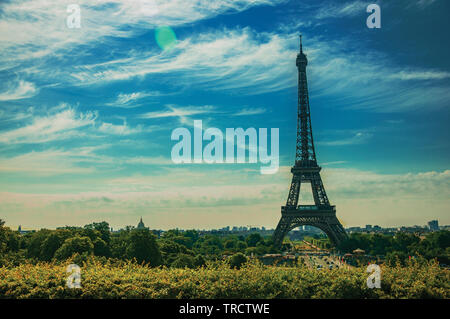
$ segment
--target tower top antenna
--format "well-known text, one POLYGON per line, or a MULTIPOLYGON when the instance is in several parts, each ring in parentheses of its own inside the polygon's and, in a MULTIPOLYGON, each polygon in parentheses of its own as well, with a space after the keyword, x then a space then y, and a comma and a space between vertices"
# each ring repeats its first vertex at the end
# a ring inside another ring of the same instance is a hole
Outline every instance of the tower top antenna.
POLYGON ((299 35, 300 43, 300 53, 304 52, 302 50, 302 34, 299 35))

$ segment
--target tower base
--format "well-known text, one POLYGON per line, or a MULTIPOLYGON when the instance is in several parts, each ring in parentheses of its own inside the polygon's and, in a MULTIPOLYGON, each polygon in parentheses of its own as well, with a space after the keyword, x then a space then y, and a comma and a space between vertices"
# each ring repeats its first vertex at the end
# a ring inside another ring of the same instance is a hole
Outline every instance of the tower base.
POLYGON ((298 205, 297 207, 281 206, 281 218, 274 233, 273 238, 275 247, 281 247, 284 238, 288 232, 297 227, 304 225, 309 225, 321 229, 330 239, 333 245, 339 245, 343 240, 347 238, 347 235, 343 227, 336 216, 335 206, 298 205))

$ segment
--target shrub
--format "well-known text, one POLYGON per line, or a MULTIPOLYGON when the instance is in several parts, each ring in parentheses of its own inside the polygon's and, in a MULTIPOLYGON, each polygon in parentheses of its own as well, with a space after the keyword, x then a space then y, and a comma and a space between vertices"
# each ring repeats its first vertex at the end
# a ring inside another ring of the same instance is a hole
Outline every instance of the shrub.
POLYGON ((264 266, 255 262, 248 262, 239 269, 232 268, 226 263, 210 263, 205 267, 194 270, 190 269, 152 267, 131 262, 114 262, 89 255, 86 262, 81 265, 81 289, 70 289, 66 287, 67 274, 65 269, 72 260, 59 264, 55 262, 34 265, 25 263, 12 268, 0 267, 0 298, 227 298, 231 299, 266 298, 439 298, 450 299, 450 274, 447 270, 441 269, 437 263, 408 261, 405 267, 382 266, 381 289, 369 289, 366 284, 367 274, 366 267, 317 271, 306 267, 282 267, 264 266))
POLYGON ((247 259, 245 255, 241 253, 237 253, 232 256, 230 260, 230 265, 233 269, 234 268, 240 269, 243 264, 247 261, 247 259))

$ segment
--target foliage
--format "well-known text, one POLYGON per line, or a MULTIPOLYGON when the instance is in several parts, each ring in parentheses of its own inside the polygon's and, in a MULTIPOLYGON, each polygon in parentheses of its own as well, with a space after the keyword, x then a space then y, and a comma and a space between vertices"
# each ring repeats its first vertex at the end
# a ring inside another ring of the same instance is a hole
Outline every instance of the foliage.
POLYGON ((247 236, 246 241, 248 246, 251 247, 255 247, 259 242, 263 241, 263 239, 261 235, 257 233, 254 233, 247 236))
POLYGON ((428 233, 424 239, 414 234, 401 232, 397 233, 393 236, 381 234, 370 234, 358 233, 350 234, 349 238, 341 243, 338 248, 344 252, 351 252, 357 248, 361 248, 371 255, 385 255, 389 263, 392 264, 398 259, 403 263, 411 256, 422 256, 428 259, 432 259, 436 258, 440 263, 450 264, 450 256, 448 247, 450 247, 450 231, 443 230, 435 232, 428 233))
MULTIPOLYGON (((263 237, 257 233, 253 233, 246 236, 229 234, 202 234, 195 230, 182 231, 177 229, 164 232, 159 239, 148 229, 135 229, 129 226, 118 232, 111 232, 108 222, 96 222, 80 227, 64 227, 54 230, 43 229, 32 233, 22 234, 4 226, 4 222, 0 219, 0 266, 4 265, 11 266, 25 262, 34 263, 41 261, 63 261, 76 253, 79 260, 86 260, 90 255, 124 261, 136 259, 138 263, 147 263, 151 266, 163 265, 167 267, 182 268, 186 267, 193 268, 240 253, 248 257, 281 252, 273 246, 273 242, 271 236, 263 237), (79 238, 84 238, 82 244, 79 238)), ((397 262, 404 266, 409 259, 422 257, 429 260, 436 258, 440 263, 450 264, 450 231, 440 231, 427 234, 425 238, 412 234, 398 232, 394 235, 356 233, 349 236, 338 248, 342 253, 351 252, 357 248, 364 249, 368 255, 384 255, 387 263, 393 267, 397 262)), ((304 238, 317 246, 324 248, 329 247, 329 240, 321 234, 304 238)), ((287 241, 283 245, 285 251, 292 248, 291 242, 287 241)))
POLYGON ((4 267, 0 268, 0 298, 228 298, 232 299, 259 298, 446 298, 450 298, 450 274, 448 270, 441 269, 436 263, 427 261, 418 263, 414 261, 407 262, 405 267, 395 266, 382 266, 381 289, 369 289, 366 284, 367 274, 364 267, 360 268, 326 270, 320 271, 301 266, 295 267, 281 267, 265 266, 251 260, 238 269, 230 268, 227 263, 209 263, 206 267, 197 269, 154 267, 134 263, 108 260, 89 256, 85 263, 81 264, 81 289, 70 289, 66 287, 66 266, 74 261, 69 259, 63 264, 43 262, 36 265, 25 263, 13 268, 4 267))
POLYGON ((110 248, 106 242, 102 239, 100 238, 96 238, 93 243, 94 247, 94 255, 99 256, 109 257, 111 256, 111 252, 110 248))
POLYGON ((234 268, 240 269, 243 264, 247 262, 247 259, 244 254, 240 253, 236 253, 238 254, 233 255, 230 260, 230 265, 233 269, 234 268))
POLYGON ((18 251, 20 245, 19 241, 19 237, 17 233, 4 226, 4 222, 1 218, 0 221, 0 254, 9 251, 18 251))
POLYGON ((135 229, 130 232, 129 242, 130 242, 126 250, 127 256, 129 258, 134 258, 140 263, 148 263, 153 266, 161 265, 161 254, 154 235, 147 229, 135 229))
POLYGON ((179 268, 195 268, 195 262, 194 257, 190 256, 192 255, 183 254, 179 254, 172 264, 171 263, 172 267, 179 268))
POLYGON ((92 254, 94 250, 94 246, 89 237, 80 237, 76 236, 76 237, 66 239, 61 247, 56 250, 55 255, 56 260, 63 260, 67 259, 75 254, 88 254, 86 255, 92 254))

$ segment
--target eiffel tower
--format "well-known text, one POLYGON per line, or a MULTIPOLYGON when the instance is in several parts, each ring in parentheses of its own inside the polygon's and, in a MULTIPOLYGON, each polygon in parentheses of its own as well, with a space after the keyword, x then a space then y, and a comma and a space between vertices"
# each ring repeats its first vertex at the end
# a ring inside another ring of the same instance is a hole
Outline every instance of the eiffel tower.
POLYGON ((307 58, 303 51, 301 34, 300 36, 300 51, 297 56, 296 63, 298 70, 298 95, 297 128, 296 154, 295 163, 291 170, 293 176, 287 200, 286 205, 281 207, 281 218, 273 236, 274 243, 276 247, 280 247, 286 234, 291 230, 302 225, 308 225, 316 227, 324 231, 335 246, 348 236, 336 216, 336 210, 335 206, 330 205, 320 174, 321 167, 317 163, 315 150, 313 141, 308 93, 306 72, 307 58), (302 183, 310 183, 315 205, 298 205, 298 201, 300 192, 300 187, 302 183))

